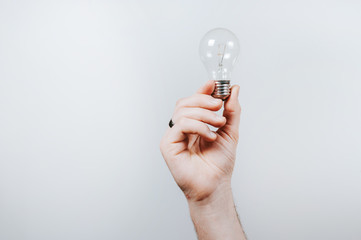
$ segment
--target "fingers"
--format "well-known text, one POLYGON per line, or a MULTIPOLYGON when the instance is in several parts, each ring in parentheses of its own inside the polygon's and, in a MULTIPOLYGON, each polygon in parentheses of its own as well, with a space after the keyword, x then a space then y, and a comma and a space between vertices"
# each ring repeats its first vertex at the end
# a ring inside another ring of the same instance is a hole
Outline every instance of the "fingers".
POLYGON ((181 99, 177 102, 175 111, 172 118, 175 125, 168 131, 169 137, 173 143, 183 141, 187 136, 187 134, 197 134, 207 141, 213 141, 216 139, 217 135, 209 129, 208 124, 218 128, 222 127, 226 122, 226 118, 218 115, 212 111, 217 111, 221 109, 223 104, 222 100, 214 98, 210 96, 214 90, 215 85, 213 80, 209 81, 197 91, 197 93, 190 97, 181 99))
POLYGON ((190 97, 184 98, 181 99, 177 101, 176 108, 177 109, 185 107, 196 107, 203 108, 214 111, 218 111, 221 108, 223 104, 222 100, 214 98, 211 95, 214 90, 215 86, 214 80, 210 80, 197 91, 197 93, 190 97))
POLYGON ((187 118, 183 118, 179 120, 169 132, 169 138, 172 143, 174 143, 182 141, 187 137, 187 134, 196 134, 202 137, 204 140, 209 141, 214 141, 217 137, 217 135, 209 129, 209 127, 204 123, 193 119, 187 118))
POLYGON ((240 87, 238 85, 234 85, 231 89, 231 94, 229 98, 225 102, 223 115, 226 119, 226 124, 220 130, 220 131, 224 131, 228 135, 237 140, 238 138, 239 127, 241 108, 238 99, 239 91, 240 87))
POLYGON ((190 97, 181 99, 177 102, 176 106, 176 110, 180 109, 181 108, 191 107, 195 107, 207 109, 213 111, 217 111, 222 108, 223 103, 221 99, 216 99, 209 95, 201 94, 197 93, 190 97))
POLYGON ((198 89, 197 93, 202 94, 211 95, 213 92, 215 87, 215 83, 214 80, 209 80, 208 82, 199 89, 198 89))
POLYGON ((201 108, 182 108, 175 112, 172 119, 174 123, 180 121, 178 120, 184 117, 187 118, 200 121, 213 126, 217 128, 224 126, 226 122, 226 118, 222 116, 217 115, 215 112, 201 108))

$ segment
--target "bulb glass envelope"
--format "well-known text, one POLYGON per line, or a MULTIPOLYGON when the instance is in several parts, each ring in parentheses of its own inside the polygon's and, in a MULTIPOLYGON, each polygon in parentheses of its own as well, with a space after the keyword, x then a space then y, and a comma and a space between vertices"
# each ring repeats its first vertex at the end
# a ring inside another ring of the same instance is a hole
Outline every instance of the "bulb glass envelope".
POLYGON ((200 43, 199 52, 202 62, 203 62, 208 73, 209 80, 231 80, 231 73, 240 51, 240 47, 239 42, 236 36, 230 31, 226 29, 222 28, 215 28, 206 33, 202 39, 200 43))

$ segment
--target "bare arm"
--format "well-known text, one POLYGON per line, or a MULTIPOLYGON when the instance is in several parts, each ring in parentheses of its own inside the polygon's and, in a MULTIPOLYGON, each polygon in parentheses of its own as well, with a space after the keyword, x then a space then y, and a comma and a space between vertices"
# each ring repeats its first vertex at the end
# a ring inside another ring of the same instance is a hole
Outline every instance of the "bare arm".
POLYGON ((160 147, 164 158, 175 180, 184 193, 187 199, 192 219, 199 239, 204 240, 223 239, 221 240, 246 239, 235 209, 231 188, 231 178, 236 156, 236 148, 238 141, 238 130, 241 110, 238 100, 239 86, 232 87, 231 96, 225 101, 223 116, 217 116, 215 112, 221 109, 223 102, 210 96, 214 88, 214 81, 209 81, 192 96, 178 101, 172 118, 175 125, 168 129, 161 142, 160 147), (210 130, 207 124, 219 128, 215 133, 210 130))
POLYGON ((207 239, 207 240, 220 239, 239 239, 246 240, 245 234, 242 228, 235 209, 232 193, 230 187, 225 187, 216 191, 212 197, 203 201, 197 202, 188 201, 191 216, 198 236, 198 239, 202 240, 207 239))

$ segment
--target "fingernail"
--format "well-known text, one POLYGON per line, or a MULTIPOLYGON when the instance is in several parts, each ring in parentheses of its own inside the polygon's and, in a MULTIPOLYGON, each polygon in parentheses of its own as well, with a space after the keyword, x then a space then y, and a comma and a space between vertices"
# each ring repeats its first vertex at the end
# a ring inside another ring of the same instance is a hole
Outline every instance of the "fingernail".
POLYGON ((215 98, 211 100, 212 104, 217 105, 219 104, 221 100, 219 99, 215 99, 215 98))
POLYGON ((222 116, 216 115, 215 119, 216 117, 216 121, 223 121, 224 117, 222 116))
POLYGON ((215 133, 211 131, 209 134, 210 138, 215 138, 216 136, 216 134, 215 133))

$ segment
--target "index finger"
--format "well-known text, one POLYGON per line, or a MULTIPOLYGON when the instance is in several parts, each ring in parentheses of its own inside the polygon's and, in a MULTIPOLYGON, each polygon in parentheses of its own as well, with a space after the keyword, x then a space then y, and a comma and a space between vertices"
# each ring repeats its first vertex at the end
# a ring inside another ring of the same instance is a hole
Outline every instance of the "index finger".
POLYGON ((215 83, 214 80, 209 80, 207 83, 200 88, 198 89, 197 93, 202 94, 211 95, 213 92, 215 87, 215 83))

